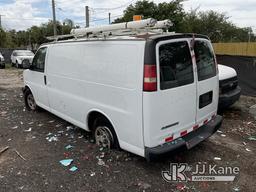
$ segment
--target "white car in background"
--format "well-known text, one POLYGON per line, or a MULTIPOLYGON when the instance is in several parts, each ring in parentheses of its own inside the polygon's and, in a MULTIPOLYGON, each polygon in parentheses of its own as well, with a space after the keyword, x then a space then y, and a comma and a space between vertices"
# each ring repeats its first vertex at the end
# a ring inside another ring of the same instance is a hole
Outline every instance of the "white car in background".
POLYGON ((32 63, 32 61, 34 57, 34 53, 28 50, 14 50, 11 56, 11 58, 12 66, 16 66, 18 68, 29 68, 29 67, 32 63))
POLYGON ((5 60, 2 54, 1 53, 0 51, 0 68, 5 68, 5 60))
POLYGON ((239 100, 241 93, 241 89, 238 84, 237 72, 233 68, 219 64, 218 63, 219 75, 219 104, 218 108, 221 110, 227 108, 232 105, 237 101, 239 100))

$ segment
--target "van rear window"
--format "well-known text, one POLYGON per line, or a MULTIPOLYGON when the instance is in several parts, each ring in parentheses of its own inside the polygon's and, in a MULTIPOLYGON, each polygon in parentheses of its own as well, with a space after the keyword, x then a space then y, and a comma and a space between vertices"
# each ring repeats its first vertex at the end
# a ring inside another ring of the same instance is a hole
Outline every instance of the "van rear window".
POLYGON ((194 49, 195 53, 197 66, 198 74, 198 80, 200 81, 216 76, 216 70, 214 53, 209 41, 197 41, 199 40, 195 41, 194 49))
POLYGON ((164 44, 159 47, 159 52, 160 74, 160 88, 163 90, 177 87, 182 86, 193 83, 194 81, 193 69, 191 56, 189 48, 187 41, 183 41, 181 42, 177 42, 164 44))

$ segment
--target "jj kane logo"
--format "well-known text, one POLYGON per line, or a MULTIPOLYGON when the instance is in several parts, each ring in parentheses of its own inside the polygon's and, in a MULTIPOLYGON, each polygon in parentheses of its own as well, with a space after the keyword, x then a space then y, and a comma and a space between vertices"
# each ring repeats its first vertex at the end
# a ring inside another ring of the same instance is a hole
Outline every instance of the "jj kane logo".
POLYGON ((178 164, 176 163, 171 163, 170 166, 170 170, 166 171, 162 171, 162 176, 164 180, 168 182, 172 182, 185 181, 185 182, 190 181, 234 181, 235 177, 239 174, 239 167, 223 166, 212 165, 202 164, 196 164, 194 167, 189 165, 185 163, 178 164))

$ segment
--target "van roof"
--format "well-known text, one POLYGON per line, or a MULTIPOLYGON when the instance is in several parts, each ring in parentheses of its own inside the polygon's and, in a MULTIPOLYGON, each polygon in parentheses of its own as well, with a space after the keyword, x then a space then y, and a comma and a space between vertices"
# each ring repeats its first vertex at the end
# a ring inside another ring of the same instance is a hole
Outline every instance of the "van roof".
POLYGON ((73 39, 55 41, 43 44, 44 45, 57 44, 66 43, 79 42, 98 41, 141 41, 156 41, 156 42, 165 40, 169 39, 188 38, 193 38, 193 37, 197 38, 201 38, 209 40, 209 39, 207 36, 198 34, 186 33, 172 33, 154 34, 150 34, 146 33, 148 34, 144 34, 129 36, 112 36, 105 39, 101 38, 71 38, 73 39))

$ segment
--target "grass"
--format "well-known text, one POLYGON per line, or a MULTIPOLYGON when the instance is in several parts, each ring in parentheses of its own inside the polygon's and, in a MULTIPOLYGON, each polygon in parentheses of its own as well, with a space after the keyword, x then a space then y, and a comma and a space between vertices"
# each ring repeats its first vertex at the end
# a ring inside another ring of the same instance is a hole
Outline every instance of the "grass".
POLYGON ((5 68, 7 69, 11 69, 12 67, 12 65, 8 63, 9 64, 5 64, 5 68))

